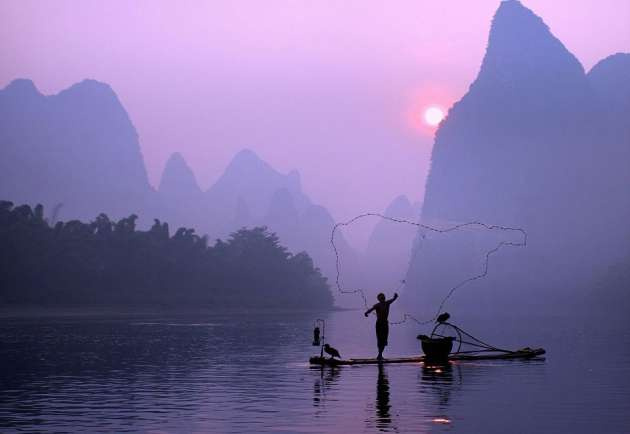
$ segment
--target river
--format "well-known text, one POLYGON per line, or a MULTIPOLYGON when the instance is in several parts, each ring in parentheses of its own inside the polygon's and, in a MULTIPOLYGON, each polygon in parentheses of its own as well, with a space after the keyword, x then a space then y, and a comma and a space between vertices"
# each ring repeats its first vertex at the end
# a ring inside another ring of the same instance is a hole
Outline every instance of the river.
MULTIPOLYGON (((495 318, 455 315, 452 322, 496 345, 506 347, 543 347, 548 351, 544 360, 458 362, 437 369, 420 364, 311 368, 306 361, 320 350, 310 345, 314 318, 326 320, 326 339, 346 357, 375 356, 374 318, 365 319, 359 310, 322 313, 250 312, 62 315, 4 315, 0 320, 0 431, 133 432, 309 432, 357 433, 361 432, 546 433, 621 433, 630 431, 630 334, 627 318, 602 319, 595 316, 525 314, 495 318)), ((431 330, 404 323, 390 328, 390 343, 385 356, 420 354, 416 335, 431 330)))

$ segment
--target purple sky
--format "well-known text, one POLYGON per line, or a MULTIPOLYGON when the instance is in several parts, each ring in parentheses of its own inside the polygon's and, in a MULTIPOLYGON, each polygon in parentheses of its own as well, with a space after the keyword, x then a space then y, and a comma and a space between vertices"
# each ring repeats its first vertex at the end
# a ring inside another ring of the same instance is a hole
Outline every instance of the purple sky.
MULTIPOLYGON (((169 153, 180 151, 193 168, 203 189, 216 179, 236 151, 248 146, 281 171, 297 168, 301 172, 305 191, 316 201, 329 207, 336 219, 347 218, 362 211, 383 209, 397 194, 404 193, 416 200, 421 199, 432 143, 431 131, 413 120, 421 117, 424 108, 434 103, 446 108, 463 94, 477 73, 485 48, 490 22, 499 0, 451 1, 274 1, 38 1, 0 1, 0 87, 19 77, 31 78, 43 93, 54 93, 86 77, 110 83, 119 96, 137 128, 152 184, 156 185, 169 153)), ((600 59, 617 51, 630 51, 630 0, 527 0, 523 2, 542 18, 588 70, 600 59)))

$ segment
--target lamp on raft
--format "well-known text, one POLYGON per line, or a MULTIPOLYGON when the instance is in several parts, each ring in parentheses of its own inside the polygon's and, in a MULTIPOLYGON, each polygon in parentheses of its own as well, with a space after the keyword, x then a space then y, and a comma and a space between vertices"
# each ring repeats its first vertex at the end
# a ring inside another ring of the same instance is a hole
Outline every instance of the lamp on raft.
POLYGON ((313 340, 312 345, 315 346, 319 346, 320 344, 320 329, 317 325, 314 327, 313 334, 313 340))
POLYGON ((313 336, 312 346, 321 346, 320 353, 320 357, 323 357, 325 340, 325 321, 322 319, 316 319, 314 323, 313 336), (319 326, 321 323, 321 331, 319 326))

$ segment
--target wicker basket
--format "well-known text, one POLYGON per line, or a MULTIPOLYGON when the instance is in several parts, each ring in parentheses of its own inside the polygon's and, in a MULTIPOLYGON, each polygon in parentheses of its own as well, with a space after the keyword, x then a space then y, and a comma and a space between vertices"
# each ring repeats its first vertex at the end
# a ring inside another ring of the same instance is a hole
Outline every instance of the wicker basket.
POLYGON ((444 362, 448 361, 448 357, 452 350, 454 337, 433 338, 423 335, 419 335, 418 338, 421 342, 421 346, 427 361, 436 362, 444 362))

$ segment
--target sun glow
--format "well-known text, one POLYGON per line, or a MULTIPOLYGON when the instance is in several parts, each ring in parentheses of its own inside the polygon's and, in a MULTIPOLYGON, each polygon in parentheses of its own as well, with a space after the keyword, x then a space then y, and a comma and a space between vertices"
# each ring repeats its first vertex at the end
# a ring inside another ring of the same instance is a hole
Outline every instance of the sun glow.
POLYGON ((405 114, 406 125, 414 132, 426 137, 434 137, 442 121, 447 117, 448 109, 457 99, 457 95, 453 93, 450 89, 437 83, 426 83, 419 87, 409 91, 409 102, 405 114))
POLYGON ((424 111, 424 121, 429 125, 433 127, 438 126, 444 117, 444 111, 438 107, 434 106, 431 106, 424 111))

